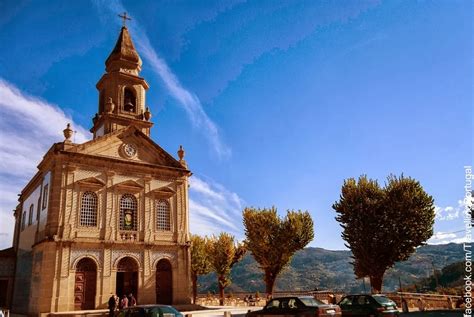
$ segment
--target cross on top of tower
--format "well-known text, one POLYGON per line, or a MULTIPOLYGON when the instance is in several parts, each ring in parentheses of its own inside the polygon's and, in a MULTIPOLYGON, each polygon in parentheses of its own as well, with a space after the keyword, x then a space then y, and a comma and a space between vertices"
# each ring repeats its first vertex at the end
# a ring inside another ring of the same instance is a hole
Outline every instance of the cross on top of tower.
POLYGON ((123 27, 126 27, 126 20, 130 20, 132 19, 128 16, 127 15, 126 11, 125 13, 124 11, 123 15, 119 15, 121 14, 117 15, 123 20, 123 27))

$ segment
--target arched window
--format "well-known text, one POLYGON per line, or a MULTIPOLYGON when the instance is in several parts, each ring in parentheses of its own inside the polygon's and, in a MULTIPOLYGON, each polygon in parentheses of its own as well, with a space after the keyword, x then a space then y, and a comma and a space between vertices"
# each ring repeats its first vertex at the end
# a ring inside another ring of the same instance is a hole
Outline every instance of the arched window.
POLYGON ((135 94, 132 89, 127 87, 124 91, 124 110, 128 112, 132 112, 135 113, 136 111, 136 99, 135 94))
POLYGON ((137 231, 137 201, 134 195, 128 194, 124 194, 120 200, 120 230, 130 230, 137 231))
POLYGON ((89 227, 93 227, 97 226, 97 201, 98 203, 97 195, 93 192, 88 191, 83 193, 82 197, 80 215, 80 226, 89 227))
POLYGON ((25 229, 26 221, 26 211, 23 211, 21 222, 21 230, 24 230, 25 229))
POLYGON ((31 204, 29 209, 28 224, 29 225, 31 225, 33 221, 33 216, 34 206, 35 205, 31 204))
POLYGON ((168 201, 161 199, 156 201, 156 229, 162 231, 170 231, 171 229, 170 216, 170 207, 168 201))
POLYGON ((42 206, 43 211, 47 206, 48 202, 48 194, 49 184, 46 184, 43 189, 42 206))

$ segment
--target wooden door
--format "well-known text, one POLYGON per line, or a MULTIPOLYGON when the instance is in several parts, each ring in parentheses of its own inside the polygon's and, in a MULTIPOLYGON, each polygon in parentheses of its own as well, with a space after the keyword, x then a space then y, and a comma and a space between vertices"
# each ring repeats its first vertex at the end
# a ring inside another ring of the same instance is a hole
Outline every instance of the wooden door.
POLYGON ((74 295, 74 305, 76 310, 95 309, 96 282, 97 271, 95 263, 90 259, 86 258, 79 261, 79 262, 76 268, 75 282, 74 295))
POLYGON ((0 280, 0 307, 7 307, 7 299, 9 287, 8 288, 9 282, 8 280, 0 280))
POLYGON ((159 304, 165 304, 169 305, 172 304, 172 270, 170 262, 167 260, 160 260, 157 265, 156 276, 156 302, 159 304))

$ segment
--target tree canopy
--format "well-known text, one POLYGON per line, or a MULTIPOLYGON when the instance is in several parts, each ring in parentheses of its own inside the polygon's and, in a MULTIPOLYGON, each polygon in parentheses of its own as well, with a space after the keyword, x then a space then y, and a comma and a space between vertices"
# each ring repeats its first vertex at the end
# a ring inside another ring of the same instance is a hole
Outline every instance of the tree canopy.
POLYGON ((207 252, 212 269, 217 274, 220 299, 220 305, 224 305, 224 289, 231 284, 230 274, 232 266, 242 259, 246 252, 245 244, 241 243, 235 242, 235 238, 228 233, 222 232, 218 237, 212 236, 209 240, 207 246, 207 252))
POLYGON ((352 178, 345 180, 343 184, 339 201, 334 203, 333 208, 338 214, 336 220, 340 222, 343 229, 342 238, 347 242, 346 246, 352 250, 354 271, 358 278, 369 276, 373 290, 377 293, 381 291, 384 272, 398 261, 404 261, 414 252, 416 247, 425 243, 433 234, 433 226, 435 214, 433 198, 426 193, 419 182, 409 177, 389 175, 385 187, 381 188, 376 180, 368 179, 365 175, 358 178, 358 182, 352 178))
POLYGON ((196 303, 197 291, 197 280, 199 275, 204 275, 210 273, 212 269, 211 265, 207 251, 208 237, 201 237, 197 235, 191 235, 191 273, 193 293, 193 302, 196 303))
POLYGON ((277 277, 284 267, 289 264, 291 258, 295 252, 305 247, 314 237, 313 222, 309 213, 300 211, 288 211, 286 216, 283 220, 278 216, 276 207, 268 209, 245 208, 243 212, 243 216, 246 238, 246 246, 265 274, 264 277, 267 294, 273 294, 274 283, 277 277))

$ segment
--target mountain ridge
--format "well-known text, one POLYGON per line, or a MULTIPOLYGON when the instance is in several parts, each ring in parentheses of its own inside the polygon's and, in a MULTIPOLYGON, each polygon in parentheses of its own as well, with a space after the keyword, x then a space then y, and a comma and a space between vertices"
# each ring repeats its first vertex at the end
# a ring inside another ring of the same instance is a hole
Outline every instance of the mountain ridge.
MULTIPOLYGON (((329 250, 318 247, 308 247, 295 253, 290 263, 276 279, 275 290, 289 291, 323 289, 341 290, 347 292, 359 292, 370 289, 369 283, 355 278, 351 263, 351 250, 329 250)), ((464 259, 463 244, 450 243, 443 245, 425 245, 418 248, 407 261, 397 263, 385 273, 384 278, 383 291, 393 291, 398 289, 400 281, 403 286, 412 285, 431 275, 435 269, 439 270, 448 265, 464 259)), ((226 288, 226 292, 264 292, 263 272, 259 267, 249 252, 242 260, 233 267, 231 274, 232 284, 226 288)), ((217 292, 217 277, 212 273, 205 276, 199 276, 199 292, 217 292)))

